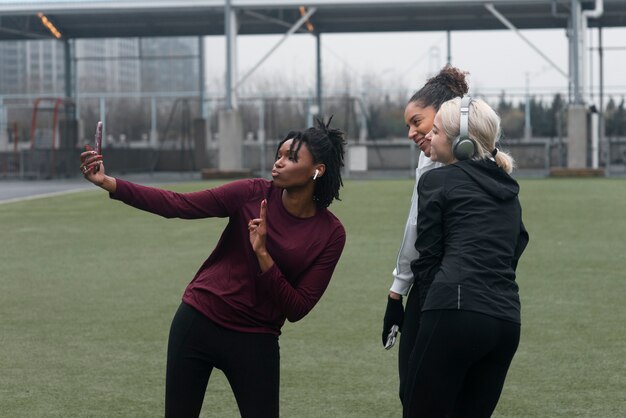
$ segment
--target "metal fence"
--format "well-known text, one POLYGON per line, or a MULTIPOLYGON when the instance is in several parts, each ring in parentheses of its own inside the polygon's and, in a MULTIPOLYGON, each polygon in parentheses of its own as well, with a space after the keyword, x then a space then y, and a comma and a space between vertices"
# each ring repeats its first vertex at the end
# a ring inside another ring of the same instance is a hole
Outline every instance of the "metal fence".
MULTIPOLYGON (((4 96, 0 102, 0 178, 48 178, 77 176, 78 155, 84 144, 92 142, 94 129, 98 120, 105 121, 105 148, 107 168, 110 172, 189 171, 218 167, 218 110, 224 105, 219 97, 209 97, 202 103, 197 95, 104 95, 81 96, 75 107, 78 124, 73 128, 68 122, 72 117, 73 106, 59 110, 55 123, 52 109, 40 106, 35 119, 33 109, 36 98, 27 96, 4 96), (195 139, 198 119, 204 120, 204 146, 200 150, 195 139), (63 139, 68 135, 74 135, 73 140, 63 139)), ((311 126, 316 112, 313 97, 252 97, 240 100, 239 108, 243 120, 244 144, 242 149, 244 168, 263 174, 270 168, 278 141, 289 131, 311 126)), ((365 165, 368 171, 390 172, 400 176, 411 175, 417 162, 415 145, 406 138, 369 138, 368 105, 363 99, 346 94, 324 98, 324 115, 334 115, 333 125, 345 130, 351 149, 365 150, 365 165)), ((515 158, 520 169, 547 171, 552 167, 565 167, 567 147, 562 138, 536 138, 532 140, 505 140, 503 145, 515 158)), ((626 138, 617 137, 600 144, 599 161, 609 174, 626 173, 626 138)), ((402 108, 389 113, 401 124, 402 108)), ((358 171, 351 162, 348 152, 346 172, 358 171)))

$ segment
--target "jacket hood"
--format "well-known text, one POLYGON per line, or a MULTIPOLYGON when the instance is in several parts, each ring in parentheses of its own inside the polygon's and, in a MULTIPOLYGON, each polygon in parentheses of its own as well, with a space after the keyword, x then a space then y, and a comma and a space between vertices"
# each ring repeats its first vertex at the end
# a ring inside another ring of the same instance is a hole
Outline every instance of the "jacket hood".
POLYGON ((483 189, 490 195, 500 200, 505 201, 517 197, 519 193, 519 187, 518 183, 492 160, 488 159, 482 160, 467 160, 454 163, 452 164, 461 169, 483 189))

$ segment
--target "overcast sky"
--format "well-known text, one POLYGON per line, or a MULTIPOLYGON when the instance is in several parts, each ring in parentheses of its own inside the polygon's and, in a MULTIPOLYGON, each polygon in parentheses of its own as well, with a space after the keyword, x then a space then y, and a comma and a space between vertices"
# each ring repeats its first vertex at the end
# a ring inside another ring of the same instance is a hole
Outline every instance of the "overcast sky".
MULTIPOLYGON (((341 34, 322 34, 322 52, 323 72, 327 83, 344 74, 356 85, 366 77, 376 77, 382 85, 415 90, 423 84, 428 75, 446 63, 446 32, 417 32, 411 33, 341 34)), ((568 92, 566 78, 542 58, 516 34, 508 30, 495 31, 474 31, 452 32, 452 63, 470 74, 470 90, 495 94, 503 89, 512 94, 524 93, 528 72, 530 90, 536 93, 568 92)), ((315 65, 315 41, 313 35, 299 34, 288 38, 248 81, 253 84, 264 79, 284 80, 287 85, 298 84, 305 91, 312 91, 314 87, 315 65)), ((603 43, 605 47, 620 47, 624 50, 605 50, 604 70, 606 93, 618 96, 626 95, 626 28, 603 29, 603 43)), ((568 73, 568 43, 564 29, 554 30, 526 30, 521 32, 555 62, 564 72, 568 73)), ((282 36, 239 36, 238 41, 239 77, 243 76, 275 44, 280 40, 282 36)), ((223 76, 225 58, 224 37, 208 37, 205 42, 209 90, 215 90, 215 80, 223 76)), ((592 73, 587 72, 587 78, 593 76, 595 93, 597 96, 598 75, 597 52, 594 52, 592 73)), ((589 32, 588 47, 597 47, 597 30, 593 29, 589 32)))

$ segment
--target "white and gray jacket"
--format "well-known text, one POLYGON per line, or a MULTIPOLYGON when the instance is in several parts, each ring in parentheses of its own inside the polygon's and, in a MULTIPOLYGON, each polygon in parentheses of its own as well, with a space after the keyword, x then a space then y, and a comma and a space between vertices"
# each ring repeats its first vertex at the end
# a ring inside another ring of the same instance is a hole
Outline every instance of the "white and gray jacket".
POLYGON ((413 274, 411 268, 411 262, 419 257, 419 254, 415 248, 415 244, 417 237, 417 229, 418 201, 417 186, 420 176, 426 172, 434 168, 441 167, 441 163, 435 162, 420 152, 418 164, 418 168, 416 168, 416 180, 412 196, 410 209, 397 259, 396 267, 392 272, 394 279, 390 291, 403 295, 407 295, 414 281, 413 274))

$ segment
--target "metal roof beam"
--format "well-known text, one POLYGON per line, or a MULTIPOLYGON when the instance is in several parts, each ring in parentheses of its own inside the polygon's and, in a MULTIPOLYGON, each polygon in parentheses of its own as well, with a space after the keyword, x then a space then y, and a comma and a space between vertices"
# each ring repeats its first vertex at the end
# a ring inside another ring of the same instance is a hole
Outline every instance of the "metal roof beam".
POLYGON ((490 3, 485 4, 485 8, 489 11, 501 22, 509 29, 515 33, 547 62, 567 79, 570 79, 569 75, 564 71, 551 59, 545 54, 527 38, 505 17, 495 9, 495 7, 490 3))
POLYGON ((55 39, 52 37, 43 35, 28 31, 23 30, 19 30, 2 27, 0 25, 0 32, 9 33, 15 35, 19 35, 35 39, 46 39, 44 40, 55 39))
POLYGON ((278 42, 278 43, 271 48, 259 61, 253 68, 240 79, 234 87, 235 90, 241 86, 262 64, 282 43, 305 23, 318 10, 315 8, 310 8, 287 32, 278 42))
POLYGON ((38 33, 27 29, 29 26, 29 18, 24 18, 22 17, 13 19, 14 25, 10 25, 14 27, 7 27, 7 17, 0 16, 0 32, 8 33, 14 35, 18 35, 34 39, 52 39, 51 37, 46 35, 42 33, 38 33), (15 26, 20 26, 20 23, 23 23, 24 29, 21 29, 15 26))
MULTIPOLYGON (((290 23, 270 16, 265 15, 261 13, 249 10, 243 10, 244 14, 263 21, 276 24, 283 27, 287 28, 291 28, 293 26, 290 23)), ((300 27, 296 30, 301 33, 309 33, 300 27)))

